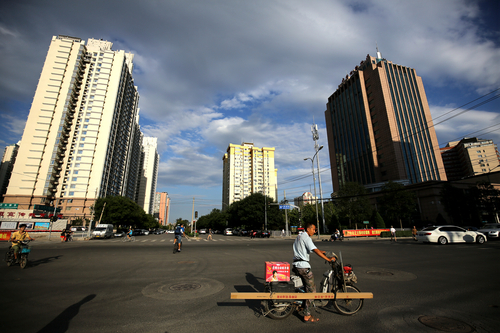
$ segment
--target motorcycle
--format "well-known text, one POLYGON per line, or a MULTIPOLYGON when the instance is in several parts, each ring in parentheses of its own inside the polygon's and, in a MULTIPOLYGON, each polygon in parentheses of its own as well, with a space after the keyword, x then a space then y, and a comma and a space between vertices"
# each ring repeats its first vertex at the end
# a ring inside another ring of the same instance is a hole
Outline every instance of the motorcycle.
MULTIPOLYGON (((27 266, 28 262, 28 256, 31 250, 29 245, 30 241, 31 240, 24 240, 26 241, 21 241, 19 242, 20 246, 20 250, 18 254, 18 262, 21 268, 22 269, 23 269, 27 266)), ((7 264, 7 266, 10 266, 16 264, 15 256, 14 255, 14 251, 11 246, 5 255, 5 260, 7 264)))
MULTIPOLYGON (((326 307, 332 304, 339 313, 345 315, 352 315, 358 312, 363 306, 363 298, 343 298, 339 297, 338 293, 360 293, 359 289, 353 285, 357 280, 351 265, 343 265, 342 260, 335 260, 337 261, 327 262, 331 267, 324 273, 320 286, 319 293, 331 293, 332 297, 319 300, 311 300, 311 307, 326 307)), ((285 319, 301 306, 305 300, 279 299, 270 299, 261 301, 264 316, 268 316, 273 319, 285 319)), ((265 291, 271 293, 277 292, 287 292, 304 293, 306 292, 300 277, 292 272, 290 278, 292 283, 266 282, 265 291)), ((329 257, 337 257, 332 252, 324 254, 329 257)))

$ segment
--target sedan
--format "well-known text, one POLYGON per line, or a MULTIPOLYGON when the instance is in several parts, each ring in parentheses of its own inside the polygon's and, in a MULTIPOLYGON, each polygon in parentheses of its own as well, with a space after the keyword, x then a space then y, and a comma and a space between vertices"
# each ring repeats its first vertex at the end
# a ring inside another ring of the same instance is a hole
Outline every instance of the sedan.
POLYGON ((114 233, 114 237, 121 237, 125 236, 125 232, 123 231, 118 231, 114 233))
POLYGON ((479 232, 483 233, 485 235, 489 238, 497 238, 499 237, 500 227, 500 223, 488 223, 490 224, 485 224, 484 226, 480 228, 479 232))
POLYGON ((427 227, 417 233, 417 240, 420 242, 435 242, 442 245, 449 243, 478 242, 477 243, 481 244, 486 241, 486 237, 482 233, 475 231, 468 231, 460 227, 451 225, 445 225, 443 226, 435 226, 427 227))

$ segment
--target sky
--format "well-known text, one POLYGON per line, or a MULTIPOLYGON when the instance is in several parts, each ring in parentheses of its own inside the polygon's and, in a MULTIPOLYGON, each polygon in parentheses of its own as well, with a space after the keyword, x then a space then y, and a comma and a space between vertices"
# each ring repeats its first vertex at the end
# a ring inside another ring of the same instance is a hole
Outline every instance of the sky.
POLYGON ((291 0, 196 0, 174 1, 90 0, 84 1, 62 0, 2 0, 0 4, 0 147, 20 141, 52 36, 67 35, 83 39, 94 38, 113 42, 113 49, 135 53, 133 77, 140 94, 140 126, 145 135, 157 137, 160 160, 157 191, 168 192, 171 199, 171 222, 178 218, 191 219, 193 203, 200 216, 222 206, 222 158, 230 143, 253 142, 256 147, 275 147, 279 200, 286 194, 289 200, 313 189, 311 162, 303 160, 315 154, 311 130, 313 122, 319 126, 319 145, 326 146, 319 153, 323 197, 329 197, 332 189, 324 111, 329 96, 335 92, 343 77, 369 55, 376 56, 376 46, 387 60, 415 69, 423 81, 440 146, 445 146, 447 142, 474 136, 500 143, 500 64, 500 1, 448 0, 352 0, 307 1, 291 0))

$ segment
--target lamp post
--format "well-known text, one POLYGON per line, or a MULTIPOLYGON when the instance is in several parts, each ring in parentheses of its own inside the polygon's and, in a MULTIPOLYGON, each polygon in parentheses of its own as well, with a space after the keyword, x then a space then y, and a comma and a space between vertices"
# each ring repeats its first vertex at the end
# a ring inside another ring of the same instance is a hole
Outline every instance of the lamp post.
MULTIPOLYGON (((322 215, 323 233, 326 234, 326 227, 324 209, 324 204, 322 196, 322 188, 320 171, 319 163, 320 165, 319 159, 319 155, 317 155, 316 158, 317 169, 318 179, 320 194, 321 207, 322 215)), ((324 147, 322 146, 318 147, 317 142, 316 142, 315 146, 316 150, 316 154, 324 147)))
POLYGON ((320 146, 312 158, 306 158, 303 160, 311 160, 312 166, 313 181, 314 187, 314 192, 316 207, 317 228, 318 234, 318 240, 320 237, 319 219, 318 212, 318 207, 316 191, 316 183, 314 169, 314 159, 317 155, 319 151, 324 147, 322 146, 320 146))

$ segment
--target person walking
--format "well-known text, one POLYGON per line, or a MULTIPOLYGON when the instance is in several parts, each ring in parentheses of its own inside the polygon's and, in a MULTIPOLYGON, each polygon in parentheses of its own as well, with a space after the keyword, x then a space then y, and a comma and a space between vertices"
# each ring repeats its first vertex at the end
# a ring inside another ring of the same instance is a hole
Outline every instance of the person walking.
POLYGON ((397 241, 396 236, 396 229, 391 225, 390 231, 391 233, 391 242, 394 238, 395 243, 397 241))
POLYGON ((212 237, 212 230, 213 229, 209 228, 207 238, 207 240, 213 240, 212 237))
POLYGON ((416 236, 417 234, 417 230, 415 226, 413 226, 412 233, 413 238, 416 242, 417 240, 416 236))

